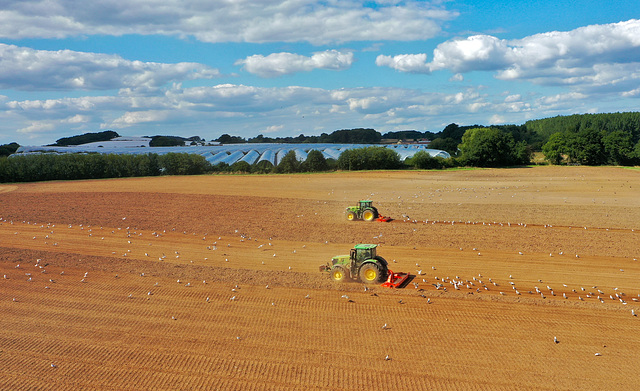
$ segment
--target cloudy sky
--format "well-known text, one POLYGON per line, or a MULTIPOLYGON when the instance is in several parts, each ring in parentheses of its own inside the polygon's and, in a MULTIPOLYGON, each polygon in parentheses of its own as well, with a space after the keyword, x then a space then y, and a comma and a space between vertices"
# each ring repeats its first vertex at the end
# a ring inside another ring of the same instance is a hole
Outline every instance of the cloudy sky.
POLYGON ((16 141, 23 145, 48 144, 60 137, 112 129, 125 136, 163 135, 200 136, 210 141, 225 133, 244 137, 313 135, 345 128, 370 127, 382 132, 409 129, 439 131, 452 121, 460 125, 522 123, 530 119, 577 113, 638 111, 640 106, 640 2, 636 0, 503 0, 403 0, 91 0, 0 0, 0 144, 16 141))

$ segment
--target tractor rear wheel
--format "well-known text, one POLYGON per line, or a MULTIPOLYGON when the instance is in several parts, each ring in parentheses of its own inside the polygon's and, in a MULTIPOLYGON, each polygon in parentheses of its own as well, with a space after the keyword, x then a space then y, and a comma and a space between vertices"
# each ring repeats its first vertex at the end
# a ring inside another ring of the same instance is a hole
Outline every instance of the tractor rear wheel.
POLYGON ((339 265, 336 265, 332 267, 331 272, 331 279, 334 281, 339 282, 343 282, 347 280, 348 278, 347 270, 343 267, 339 265))
POLYGON ((370 209, 368 209, 364 211, 362 215, 364 221, 373 221, 376 217, 376 215, 374 211, 370 209))
POLYGON ((356 216, 354 212, 350 211, 346 213, 346 216, 347 220, 351 221, 355 220, 356 216))
POLYGON ((381 268, 377 264, 373 263, 365 263, 360 269, 359 274, 360 280, 366 284, 372 284, 381 283, 383 278, 381 268))

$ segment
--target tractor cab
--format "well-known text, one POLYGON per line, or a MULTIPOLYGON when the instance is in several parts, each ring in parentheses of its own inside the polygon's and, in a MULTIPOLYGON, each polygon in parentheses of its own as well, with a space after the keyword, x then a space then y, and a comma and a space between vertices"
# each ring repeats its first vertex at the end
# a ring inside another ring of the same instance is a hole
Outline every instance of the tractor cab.
POLYGON ((370 200, 361 200, 360 199, 359 204, 360 209, 371 208, 372 206, 372 201, 370 200))
POLYGON ((356 266, 360 265, 364 261, 368 259, 376 259, 376 251, 377 245, 373 244, 356 244, 350 253, 350 258, 352 265, 356 266))

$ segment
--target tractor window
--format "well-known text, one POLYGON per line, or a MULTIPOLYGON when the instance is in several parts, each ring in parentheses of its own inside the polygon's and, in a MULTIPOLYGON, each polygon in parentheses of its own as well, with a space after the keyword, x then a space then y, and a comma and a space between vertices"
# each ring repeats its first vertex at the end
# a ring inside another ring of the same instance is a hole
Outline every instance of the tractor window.
POLYGON ((358 249, 352 249, 351 252, 351 259, 355 260, 357 262, 361 262, 375 257, 375 248, 369 249, 364 248, 360 248, 358 249))

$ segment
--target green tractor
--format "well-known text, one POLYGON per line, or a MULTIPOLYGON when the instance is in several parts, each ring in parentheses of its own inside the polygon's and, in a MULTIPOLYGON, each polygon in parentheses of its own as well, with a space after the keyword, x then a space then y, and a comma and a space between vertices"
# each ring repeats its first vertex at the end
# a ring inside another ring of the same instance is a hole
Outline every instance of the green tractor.
POLYGON ((359 280, 367 284, 377 284, 386 281, 389 274, 388 265, 387 261, 376 253, 377 244, 358 244, 350 251, 350 255, 340 255, 333 257, 329 264, 320 266, 320 271, 327 271, 331 274, 331 279, 337 282, 343 282, 350 279, 359 280))
POLYGON ((347 220, 352 221, 358 219, 368 221, 372 221, 379 218, 379 214, 377 209, 373 206, 371 200, 360 200, 358 206, 351 206, 346 208, 346 216, 347 220))

